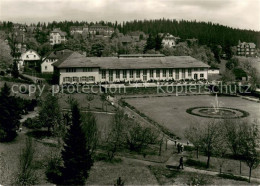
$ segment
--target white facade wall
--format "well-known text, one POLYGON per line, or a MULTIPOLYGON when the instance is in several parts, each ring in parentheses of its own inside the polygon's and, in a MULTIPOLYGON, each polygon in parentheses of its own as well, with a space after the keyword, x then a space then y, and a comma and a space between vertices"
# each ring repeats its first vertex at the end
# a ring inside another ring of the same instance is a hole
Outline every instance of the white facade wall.
POLYGON ((22 69, 25 64, 24 65, 24 61, 37 61, 41 59, 41 58, 37 52, 33 50, 27 50, 27 51, 23 53, 19 59, 17 59, 18 61, 18 70, 22 69))
POLYGON ((45 59, 41 65, 41 73, 53 73, 54 71, 54 67, 51 65, 58 60, 56 59, 45 59))
POLYGON ((208 74, 219 74, 219 72, 220 74, 219 69, 209 69, 208 72, 208 74))
POLYGON ((61 36, 60 34, 55 32, 51 32, 50 35, 50 45, 58 44, 62 44, 61 43, 66 41, 66 40, 65 36, 61 36))
MULTIPOLYGON (((119 79, 116 74, 117 70, 112 70, 113 72, 112 76, 108 75, 111 70, 104 70, 106 73, 105 78, 102 77, 102 72, 103 70, 98 68, 92 68, 91 72, 85 72, 84 73, 83 68, 78 68, 77 67, 76 72, 66 72, 66 69, 60 69, 60 84, 64 84, 69 83, 69 84, 80 83, 92 83, 107 82, 111 83, 115 82, 124 81, 128 82, 129 81, 144 81, 143 70, 139 70, 140 72, 140 77, 137 77, 137 70, 133 70, 133 78, 130 77, 130 69, 126 70, 126 78, 124 78, 123 74, 124 70, 120 70, 119 69, 120 73, 119 79), (82 77, 92 77, 86 81, 83 79, 82 81, 82 77), (74 79, 78 79, 74 81, 72 77, 78 77, 74 79), (65 79, 71 78, 71 80, 69 81, 65 79)), ((150 73, 150 69, 146 69, 147 71, 147 76, 146 81, 153 80, 170 80, 175 79, 173 80, 190 79, 207 79, 208 77, 208 69, 206 68, 192 68, 190 75, 188 72, 188 68, 185 68, 185 76, 182 76, 182 69, 172 69, 172 77, 170 77, 169 73, 169 69, 164 69, 166 70, 166 75, 164 78, 163 73, 163 69, 159 69, 160 73, 160 77, 157 77, 156 69, 153 69, 153 77, 151 77, 150 73), (179 78, 176 76, 177 72, 178 70, 179 72, 179 78)))
POLYGON ((78 83, 83 82, 81 83, 86 83, 85 81, 81 81, 81 78, 84 77, 94 77, 94 81, 89 81, 89 83, 101 82, 100 81, 100 79, 99 68, 92 68, 92 72, 83 72, 83 68, 76 68, 76 72, 66 72, 66 69, 60 69, 60 76, 59 83, 62 84, 66 83, 70 83, 75 84, 73 83, 78 83), (72 78, 72 80, 71 82, 67 81, 65 81, 64 77, 67 77, 72 78), (80 78, 78 82, 73 80, 73 78, 74 77, 80 78))
POLYGON ((176 42, 175 39, 168 38, 164 38, 162 41, 163 46, 174 47, 176 46, 176 42))
POLYGON ((76 34, 74 33, 82 34, 83 32, 83 30, 74 30, 70 31, 71 35, 76 34))
POLYGON ((32 50, 29 50, 27 51, 21 55, 21 60, 23 61, 27 60, 25 61, 29 61, 32 60, 30 61, 40 60, 40 57, 36 51, 32 50))

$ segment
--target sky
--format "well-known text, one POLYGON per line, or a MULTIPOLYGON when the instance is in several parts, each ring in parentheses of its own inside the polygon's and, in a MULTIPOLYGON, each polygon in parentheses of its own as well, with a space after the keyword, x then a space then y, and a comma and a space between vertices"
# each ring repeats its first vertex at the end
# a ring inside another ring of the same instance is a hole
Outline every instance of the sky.
POLYGON ((11 21, 21 23, 31 23, 56 21, 73 20, 93 22, 102 20, 105 21, 116 21, 120 22, 134 20, 153 19, 166 18, 180 20, 193 20, 217 23, 236 28, 256 30, 256 31, 260 31, 260 0, 0 0, 0 21, 11 21))

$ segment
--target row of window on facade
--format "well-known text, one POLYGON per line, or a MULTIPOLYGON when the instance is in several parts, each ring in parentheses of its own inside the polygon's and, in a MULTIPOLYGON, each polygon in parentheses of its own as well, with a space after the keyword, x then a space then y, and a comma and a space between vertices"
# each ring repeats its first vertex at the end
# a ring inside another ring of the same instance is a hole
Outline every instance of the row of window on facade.
MULTIPOLYGON (((137 69, 137 70, 129 70, 130 75, 132 72, 132 74, 136 71, 137 74, 141 72, 141 71, 144 73, 142 74, 147 74, 147 71, 150 71, 150 74, 153 74, 155 71, 157 75, 158 74, 160 73, 160 69, 156 69, 146 70, 147 69, 141 70, 137 69)), ((185 69, 167 69, 163 69, 163 74, 166 74, 167 72, 167 70, 169 71, 169 74, 172 74, 174 71, 175 70, 176 73, 180 71, 184 72, 187 70, 185 69)), ((203 71, 206 69, 202 68, 195 68, 193 69, 189 68, 187 72, 191 74, 192 70, 195 71, 195 72, 201 70, 199 71, 203 71)), ((77 68, 66 68, 66 72, 77 72, 77 68)), ((83 72, 93 72, 93 68, 83 68, 83 72)), ((115 70, 116 72, 116 74, 120 74, 120 71, 122 70, 115 70)), ((114 73, 114 70, 109 70, 109 73, 112 74, 114 73)), ((106 72, 106 70, 101 70, 102 74, 105 74, 106 72)), ((123 72, 127 73, 128 70, 123 70, 123 72)))
POLYGON ((239 48, 236 50, 241 51, 254 51, 254 49, 252 47, 251 49, 247 48, 246 49, 242 48, 239 48))
MULTIPOLYGON (((29 55, 26 55, 26 58, 29 58, 29 55)), ((34 58, 36 58, 36 55, 34 55, 34 58)))
POLYGON ((94 82, 95 81, 95 77, 94 76, 90 76, 86 77, 88 76, 85 76, 81 77, 65 77, 63 78, 63 82, 77 82, 81 81, 82 82, 94 82))
MULTIPOLYGON (((184 69, 175 69, 175 79, 179 79, 180 75, 180 71, 181 73, 181 78, 184 79, 186 78, 186 70, 184 69)), ((161 74, 160 68, 155 70, 151 69, 152 70, 149 70, 149 74, 150 78, 155 78, 153 77, 160 78, 161 74)), ((106 79, 106 74, 107 76, 106 70, 103 70, 101 71, 102 79, 106 79)), ((136 78, 141 78, 141 70, 135 70, 136 74, 136 78)), ((172 78, 173 76, 173 69, 169 69, 168 72, 168 77, 172 78)), ((134 78, 134 70, 129 70, 129 78, 134 78)), ((162 72, 162 77, 167 77, 167 69, 163 69, 162 72)), ((120 79, 120 70, 116 70, 115 76, 116 74, 116 79, 120 79)), ((143 77, 147 77, 148 71, 148 70, 142 70, 143 74, 142 73, 143 77)), ((123 70, 123 78, 126 79, 127 77, 127 70, 123 70)), ((114 70, 109 70, 109 74, 108 72, 109 77, 113 77, 114 72, 112 71, 114 70)), ((188 69, 188 77, 191 77, 192 75, 192 69, 188 69)), ((200 77, 203 78, 204 78, 204 74, 201 74, 200 77)), ((202 71, 204 70, 202 69, 201 69, 202 71)))
MULTIPOLYGON (((95 81, 95 77, 93 76, 84 76, 80 77, 65 77, 63 78, 63 82, 93 82, 95 81)), ((175 79, 177 80, 181 79, 179 77, 179 74, 175 74, 175 79)), ((199 75, 200 79, 204 79, 204 75, 203 73, 199 75)), ((185 74, 182 74, 181 80, 182 79, 186 79, 185 74)), ((113 81, 113 76, 109 76, 109 81, 113 81)), ((147 76, 143 76, 143 80, 147 80, 147 76)), ((197 76, 194 76, 196 80, 198 75, 196 73, 195 75, 197 76)), ((123 75, 123 78, 127 79, 126 75, 123 75)), ((188 74, 189 78, 191 78, 191 74, 188 74)), ((119 77, 115 77, 118 78, 119 80, 119 77)), ((131 74, 130 77, 131 79, 131 74)), ((105 79, 104 77, 103 79, 105 79)), ((140 79, 140 76, 139 77, 140 79)))
POLYGON ((56 61, 56 59, 46 59, 46 62, 52 62, 56 61))

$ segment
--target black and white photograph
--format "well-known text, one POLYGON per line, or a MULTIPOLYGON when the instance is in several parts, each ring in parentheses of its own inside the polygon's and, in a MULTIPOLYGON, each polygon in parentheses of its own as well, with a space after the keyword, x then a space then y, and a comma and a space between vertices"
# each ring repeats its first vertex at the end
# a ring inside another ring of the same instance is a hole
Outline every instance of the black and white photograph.
POLYGON ((114 186, 143 185, 260 185, 260 0, 0 0, 0 186, 59 185, 110 185, 114 186))

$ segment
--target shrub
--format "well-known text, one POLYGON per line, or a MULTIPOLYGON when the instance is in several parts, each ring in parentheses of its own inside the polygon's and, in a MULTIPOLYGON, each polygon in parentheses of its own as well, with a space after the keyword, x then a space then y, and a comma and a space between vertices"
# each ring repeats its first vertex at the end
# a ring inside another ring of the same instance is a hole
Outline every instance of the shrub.
POLYGON ((47 167, 45 173, 48 180, 49 181, 53 183, 57 184, 61 183, 62 179, 62 159, 61 157, 57 155, 55 155, 51 156, 48 160, 48 162, 47 167))
POLYGON ((236 176, 232 174, 218 174, 218 178, 219 177, 226 179, 231 179, 239 181, 249 181, 247 180, 249 179, 238 176, 236 176))
POLYGON ((192 151, 196 150, 194 146, 189 146, 185 145, 184 148, 185 151, 192 151))
POLYGON ((190 185, 208 185, 210 184, 210 180, 208 178, 204 178, 204 177, 199 175, 195 175, 191 177, 190 178, 187 184, 190 185))
POLYGON ((40 129, 41 127, 41 125, 39 121, 38 122, 38 118, 33 118, 35 119, 29 118, 27 119, 23 122, 23 126, 24 126, 30 129, 40 129))
POLYGON ((207 164, 204 162, 203 162, 196 160, 191 159, 187 159, 186 161, 186 165, 191 166, 198 168, 201 168, 206 169, 207 168, 207 164))
POLYGON ((125 136, 127 148, 131 151, 140 152, 144 150, 151 144, 155 143, 157 140, 158 136, 158 132, 149 127, 144 127, 139 124, 140 123, 134 122, 130 124, 127 132, 125 136))
POLYGON ((4 71, 0 71, 0 76, 5 76, 5 72, 4 71))
POLYGON ((112 163, 121 163, 122 161, 122 159, 120 158, 112 158, 114 159, 110 160, 107 154, 103 153, 99 153, 95 155, 94 158, 95 161, 102 161, 112 163))
POLYGON ((16 185, 34 185, 38 183, 38 179, 33 169, 33 161, 35 153, 35 149, 31 138, 30 137, 26 139, 26 145, 19 157, 20 162, 19 166, 19 170, 16 177, 16 185))

